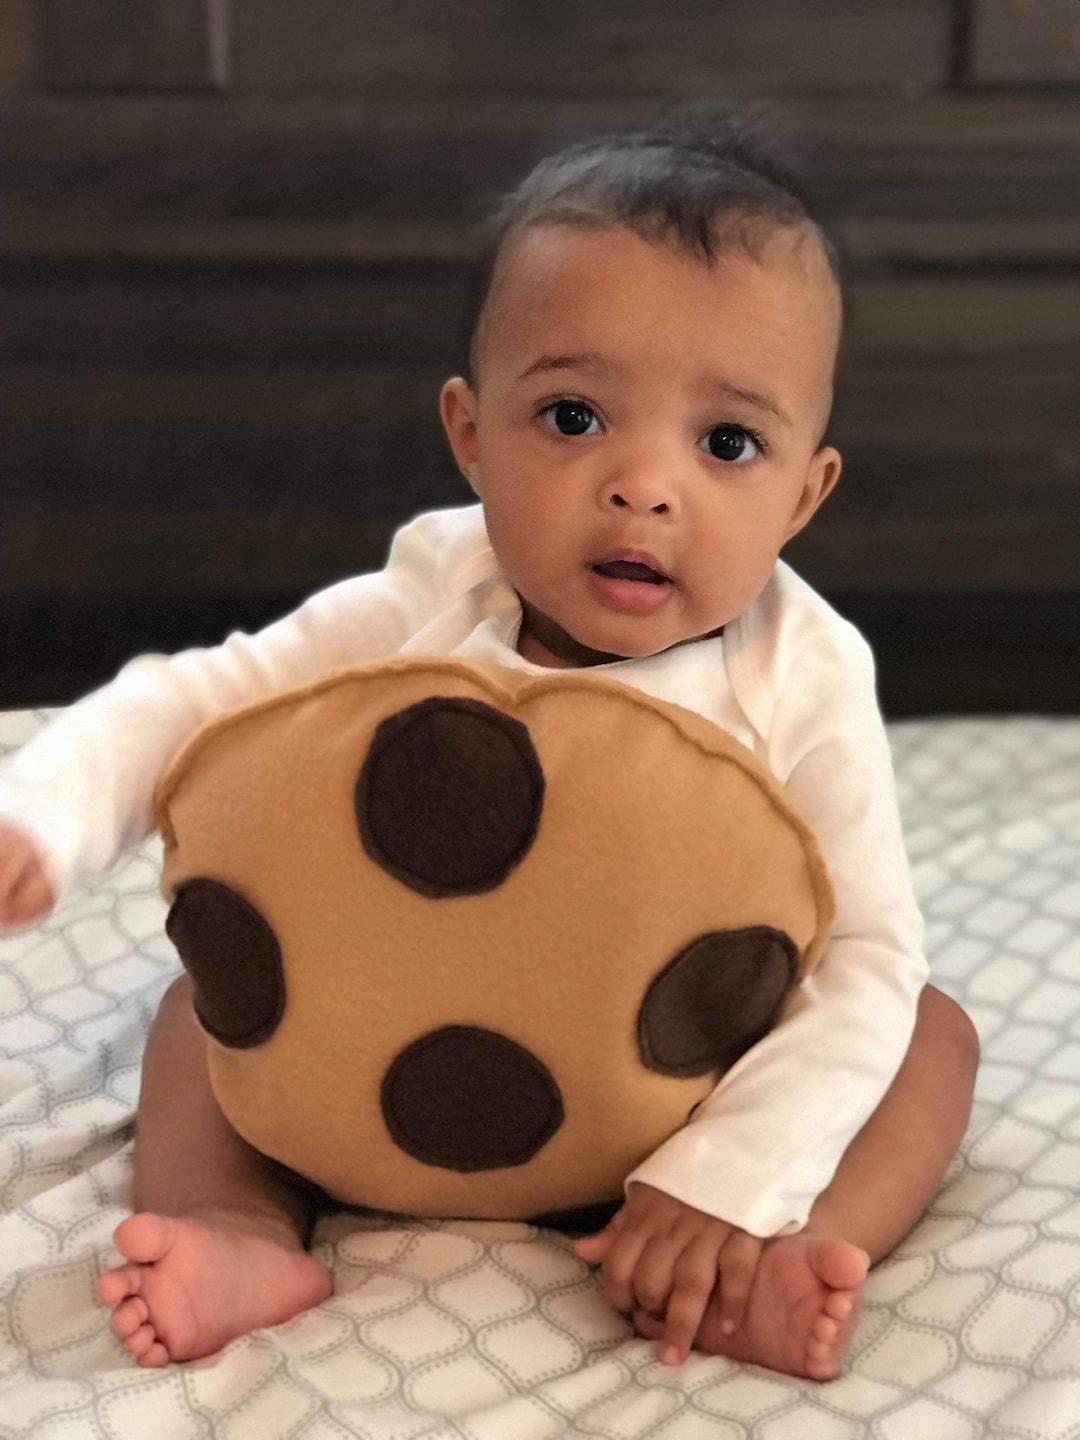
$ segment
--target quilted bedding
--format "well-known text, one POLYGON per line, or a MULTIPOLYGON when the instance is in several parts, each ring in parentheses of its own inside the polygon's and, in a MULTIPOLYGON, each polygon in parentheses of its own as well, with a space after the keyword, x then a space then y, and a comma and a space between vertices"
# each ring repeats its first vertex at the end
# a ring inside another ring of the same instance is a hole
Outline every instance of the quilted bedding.
MULTIPOLYGON (((825 1386, 698 1355, 676 1372, 659 1365, 653 1345, 633 1338, 565 1237, 521 1224, 403 1222, 391 1216, 336 1216, 321 1222, 315 1244, 334 1271, 334 1297, 288 1324, 239 1339, 213 1359, 144 1372, 125 1356, 94 1297, 94 1279, 115 1260, 110 1232, 130 1209, 132 1120, 146 1028, 178 962, 163 935, 157 848, 151 843, 36 929, 0 941, 0 1437, 4 1440, 122 1440, 370 1437, 374 1440, 541 1440, 562 1436, 696 1440, 962 1440, 982 1436, 1058 1440, 1080 1437, 1080 721, 1021 718, 906 722, 891 727, 905 823, 937 983, 962 1001, 979 1027, 984 1052, 972 1122, 960 1153, 926 1215, 901 1247, 871 1274, 846 1373, 825 1386)), ((0 752, 22 743, 46 718, 27 712, 0 715, 0 752)))

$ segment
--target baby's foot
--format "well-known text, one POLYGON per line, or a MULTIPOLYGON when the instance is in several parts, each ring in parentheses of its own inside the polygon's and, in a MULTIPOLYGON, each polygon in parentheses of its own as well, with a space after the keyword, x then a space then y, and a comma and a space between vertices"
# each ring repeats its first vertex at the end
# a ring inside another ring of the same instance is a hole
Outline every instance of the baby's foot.
POLYGON ((261 1228, 257 1219, 216 1212, 194 1219, 182 1219, 140 1212, 121 1223, 113 1236, 116 1246, 128 1262, 101 1275, 97 1286, 100 1299, 113 1309, 112 1326, 125 1348, 143 1366, 156 1366, 215 1353, 234 1338, 255 1329, 280 1323, 327 1298, 332 1287, 326 1269, 310 1254, 287 1243, 272 1226, 261 1228))
MULTIPOLYGON (((845 1241, 803 1233, 770 1241, 764 1248, 754 1277, 742 1326, 730 1334, 722 1326, 716 1293, 711 1300, 693 1344, 695 1349, 761 1365, 780 1372, 825 1381, 838 1375, 851 1337, 860 1304, 859 1291, 868 1271, 868 1258, 864 1251, 845 1241)), ((634 1313, 635 1328, 647 1338, 661 1338, 664 1323, 642 1312, 634 1313)))

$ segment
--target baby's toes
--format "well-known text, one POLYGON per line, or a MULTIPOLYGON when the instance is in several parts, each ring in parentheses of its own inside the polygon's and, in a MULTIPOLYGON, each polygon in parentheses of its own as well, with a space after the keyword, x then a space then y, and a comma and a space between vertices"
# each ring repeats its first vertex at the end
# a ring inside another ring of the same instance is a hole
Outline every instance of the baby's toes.
POLYGON ((828 1378, 839 1371, 840 1357, 840 1328, 834 1320, 823 1314, 815 1318, 806 1342, 806 1354, 809 1375, 815 1379, 828 1378))
POLYGON ((153 1326, 145 1322, 140 1324, 124 1338, 122 1342, 125 1349, 137 1360, 141 1363, 146 1363, 145 1358, 153 1348, 161 1343, 153 1326))
POLYGON ((811 1353, 807 1357, 805 1371, 807 1378, 819 1381, 827 1381, 838 1377, 841 1371, 841 1361, 835 1350, 830 1349, 827 1355, 821 1358, 814 1357, 811 1353))
POLYGON ((102 1302, 111 1307, 119 1305, 126 1297, 135 1295, 140 1287, 140 1267, 133 1265, 127 1265, 111 1269, 99 1277, 97 1283, 97 1293, 102 1302))
POLYGON ((142 1367, 153 1368, 162 1367, 170 1362, 170 1355, 165 1345, 159 1341, 155 1341, 148 1350, 138 1357, 138 1362, 142 1367))
POLYGON ((859 1301, 859 1295, 855 1292, 839 1290, 827 1292, 823 1307, 826 1314, 835 1320, 841 1322, 851 1319, 856 1312, 859 1301))
POLYGON ((823 1364, 835 1360, 837 1353, 836 1342, 813 1338, 807 1340, 806 1355, 811 1360, 823 1364))
POLYGON ((130 1297, 117 1305, 112 1315, 111 1324, 114 1331, 121 1340, 126 1340, 133 1335, 148 1321, 149 1313, 145 1301, 138 1297, 130 1297))

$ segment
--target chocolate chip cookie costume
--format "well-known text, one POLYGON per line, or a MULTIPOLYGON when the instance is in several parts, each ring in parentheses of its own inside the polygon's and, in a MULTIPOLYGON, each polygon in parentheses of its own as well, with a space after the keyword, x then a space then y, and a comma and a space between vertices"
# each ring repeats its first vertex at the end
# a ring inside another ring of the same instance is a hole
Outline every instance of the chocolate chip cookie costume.
POLYGON ((160 782, 155 807, 165 842, 164 891, 173 900, 168 929, 194 981, 216 1095, 231 1123, 253 1144, 348 1201, 422 1214, 518 1218, 619 1197, 627 1174, 682 1124, 727 1067, 772 1025, 789 990, 818 960, 832 920, 832 893, 815 841, 773 780, 744 748, 705 718, 607 679, 482 671, 455 660, 411 659, 347 670, 214 721, 191 739, 160 782))

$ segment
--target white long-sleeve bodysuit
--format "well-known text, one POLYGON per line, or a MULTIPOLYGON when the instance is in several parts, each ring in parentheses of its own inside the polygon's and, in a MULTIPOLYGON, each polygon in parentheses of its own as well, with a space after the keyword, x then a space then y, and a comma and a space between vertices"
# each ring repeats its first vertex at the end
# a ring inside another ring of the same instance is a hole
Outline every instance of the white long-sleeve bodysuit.
MULTIPOLYGON (((880 1101, 906 1053, 926 972, 921 925, 902 842, 889 750, 875 697, 872 657, 863 639, 781 561, 761 596, 719 635, 652 656, 595 667, 601 673, 704 714, 741 741, 769 768, 818 837, 837 894, 835 930, 819 967, 792 993, 780 1024, 738 1061, 688 1123, 627 1178, 645 1182, 762 1237, 798 1228, 831 1178, 845 1148, 880 1101)), ((440 655, 538 670, 515 652, 521 609, 490 548, 480 506, 424 514, 398 532, 385 570, 336 584, 253 637, 238 633, 216 648, 135 659, 111 683, 65 711, 0 770, 0 815, 28 830, 41 848, 58 899, 84 878, 105 870, 152 829, 152 793, 159 774, 193 731, 210 718, 344 667, 397 655, 440 655)))

